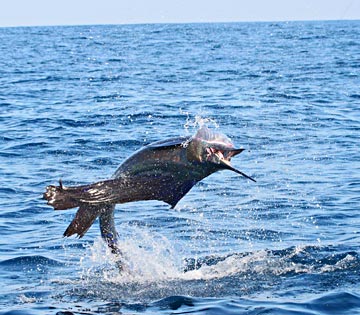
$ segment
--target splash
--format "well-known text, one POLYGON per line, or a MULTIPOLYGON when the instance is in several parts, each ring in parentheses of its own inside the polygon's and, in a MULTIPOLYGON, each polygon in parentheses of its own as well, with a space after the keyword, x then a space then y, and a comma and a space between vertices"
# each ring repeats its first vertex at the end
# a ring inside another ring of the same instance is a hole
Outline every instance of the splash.
POLYGON ((201 280, 206 281, 220 279, 233 276, 248 276, 252 274, 275 277, 293 274, 321 273, 351 268, 355 265, 359 265, 359 257, 352 252, 335 258, 332 254, 328 257, 328 249, 314 246, 298 246, 281 250, 261 250, 253 252, 233 253, 226 255, 212 255, 201 258, 183 258, 174 248, 171 242, 166 238, 142 228, 141 230, 133 230, 132 236, 122 241, 120 245, 124 255, 123 260, 126 265, 126 271, 120 273, 114 256, 100 238, 92 246, 88 248, 88 252, 81 261, 83 267, 82 278, 94 278, 95 274, 107 283, 126 284, 132 283, 143 284, 177 281, 188 281, 201 280), (321 255, 325 256, 319 260, 321 255))
POLYGON ((241 292, 245 294, 255 294, 275 285, 282 279, 292 285, 294 277, 313 274, 323 277, 341 272, 352 272, 357 269, 360 264, 360 257, 354 252, 347 252, 340 255, 334 255, 333 248, 314 246, 298 246, 277 250, 260 250, 252 252, 234 252, 223 255, 214 253, 204 257, 196 258, 184 258, 182 253, 177 251, 174 242, 143 227, 127 227, 130 232, 120 244, 124 254, 123 260, 127 267, 125 272, 119 272, 114 256, 100 238, 96 240, 94 244, 88 247, 86 253, 81 261, 82 268, 79 281, 72 283, 71 296, 78 298, 92 298, 110 300, 119 299, 129 301, 146 302, 170 296, 188 295, 197 296, 227 296, 241 292))
POLYGON ((186 121, 184 125, 184 129, 188 132, 190 133, 194 133, 194 130, 200 129, 202 127, 207 126, 211 126, 216 129, 218 129, 219 125, 215 119, 208 117, 203 117, 200 115, 196 115, 192 118, 190 114, 191 113, 180 110, 180 113, 186 115, 186 121))
POLYGON ((179 278, 181 267, 177 264, 179 261, 177 253, 168 239, 160 235, 143 228, 127 227, 128 232, 132 235, 120 242, 119 246, 122 250, 123 256, 121 260, 124 266, 124 270, 120 273, 117 265, 118 261, 116 257, 112 254, 104 242, 99 238, 88 248, 87 252, 81 261, 82 267, 82 277, 85 278, 92 275, 94 272, 99 274, 106 281, 117 283, 140 283, 161 281, 179 278))

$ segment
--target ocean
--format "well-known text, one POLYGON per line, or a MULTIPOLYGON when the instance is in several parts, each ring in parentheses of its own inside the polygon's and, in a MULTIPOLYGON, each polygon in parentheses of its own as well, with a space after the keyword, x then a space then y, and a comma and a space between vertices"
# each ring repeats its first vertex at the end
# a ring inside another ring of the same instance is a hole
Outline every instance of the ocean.
POLYGON ((64 315, 83 314, 360 314, 360 140, 360 21, 327 21, 322 22, 236 23, 70 26, 0 28, 0 232, 0 315, 51 314, 64 315), (57 184, 60 178, 66 186, 85 184, 109 178, 125 159, 147 143, 174 137, 192 135, 203 125, 223 133, 245 151, 231 160, 234 166, 257 180, 256 184, 230 171, 217 172, 199 183, 172 209, 165 203, 153 201, 117 205, 115 216, 122 251, 130 272, 120 273, 113 256, 102 242, 97 221, 82 239, 62 237, 77 210, 55 211, 41 198, 46 186, 57 184))

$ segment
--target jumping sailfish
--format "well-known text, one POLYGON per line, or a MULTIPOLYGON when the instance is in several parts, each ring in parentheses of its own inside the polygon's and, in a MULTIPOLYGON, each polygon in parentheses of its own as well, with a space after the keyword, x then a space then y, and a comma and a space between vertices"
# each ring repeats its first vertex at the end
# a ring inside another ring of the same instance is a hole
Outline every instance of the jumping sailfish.
POLYGON ((129 202, 145 200, 159 200, 167 203, 173 208, 187 193, 195 184, 211 174, 220 170, 231 170, 253 181, 254 179, 233 167, 230 163, 231 158, 241 153, 244 149, 236 149, 231 141, 227 136, 211 130, 206 127, 201 127, 194 136, 174 138, 152 143, 140 149, 123 162, 116 171, 111 179, 101 181, 86 185, 67 187, 60 181, 59 186, 48 185, 43 196, 47 203, 56 210, 64 210, 79 207, 75 217, 65 231, 63 236, 70 236, 76 234, 81 238, 86 233, 98 216, 102 237, 114 254, 121 254, 118 244, 118 234, 115 227, 114 216, 115 205, 129 202))

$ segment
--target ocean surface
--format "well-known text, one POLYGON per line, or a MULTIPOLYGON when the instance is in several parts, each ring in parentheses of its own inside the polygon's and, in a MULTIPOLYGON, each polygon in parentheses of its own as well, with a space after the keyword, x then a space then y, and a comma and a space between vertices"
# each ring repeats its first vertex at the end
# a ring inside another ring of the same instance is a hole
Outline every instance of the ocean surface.
POLYGON ((85 314, 360 314, 360 21, 321 22, 133 25, 0 28, 0 280, 0 315, 51 314, 64 315, 85 314), (45 187, 63 180, 64 185, 83 184, 109 178, 123 160, 145 144, 171 137, 191 135, 204 124, 229 136, 236 145, 247 149, 232 161, 233 165, 256 179, 256 184, 230 171, 217 172, 198 184, 171 210, 167 204, 154 201, 117 205, 116 222, 125 259, 130 267, 129 273, 119 273, 113 256, 102 242, 97 221, 82 239, 61 237, 77 210, 55 211, 41 198, 45 187))

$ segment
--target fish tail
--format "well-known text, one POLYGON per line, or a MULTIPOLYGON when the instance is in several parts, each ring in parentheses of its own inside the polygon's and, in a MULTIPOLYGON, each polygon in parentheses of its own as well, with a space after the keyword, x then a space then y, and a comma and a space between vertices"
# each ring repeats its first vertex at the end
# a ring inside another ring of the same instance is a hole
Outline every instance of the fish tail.
POLYGON ((124 270, 125 266, 120 258, 123 254, 118 246, 118 234, 115 227, 114 215, 115 205, 111 200, 105 198, 100 201, 102 192, 106 193, 107 185, 113 181, 101 182, 83 186, 65 187, 60 179, 59 186, 48 186, 42 198, 47 199, 47 204, 52 206, 56 210, 64 210, 79 207, 74 218, 63 234, 65 238, 77 234, 78 238, 82 238, 99 216, 101 235, 103 239, 111 250, 119 259, 117 263, 119 270, 124 270))
POLYGON ((103 239, 107 244, 113 253, 121 256, 122 254, 118 246, 118 234, 116 230, 114 216, 115 205, 113 204, 104 204, 101 213, 99 217, 99 223, 100 227, 101 235, 103 239))
POLYGON ((81 204, 74 218, 66 230, 63 235, 67 237, 77 234, 79 238, 83 237, 84 235, 92 225, 98 216, 104 211, 102 206, 100 205, 81 204))
POLYGON ((47 204, 51 206, 56 210, 64 210, 74 208, 80 206, 80 199, 75 196, 80 195, 83 188, 83 186, 73 187, 67 187, 63 186, 61 179, 58 186, 51 185, 46 187, 46 191, 43 195, 43 199, 47 200, 47 204))
POLYGON ((56 210, 64 210, 79 207, 74 218, 64 233, 66 237, 76 234, 81 238, 88 230, 99 215, 104 214, 108 211, 114 212, 114 205, 103 203, 95 203, 87 202, 86 198, 91 197, 91 192, 89 195, 89 191, 94 185, 89 185, 69 187, 65 187, 60 179, 59 186, 50 185, 46 188, 46 192, 43 194, 43 198, 47 200, 47 204, 51 206, 56 210))

